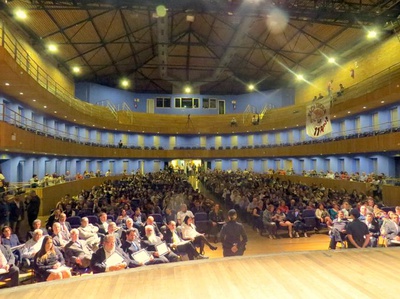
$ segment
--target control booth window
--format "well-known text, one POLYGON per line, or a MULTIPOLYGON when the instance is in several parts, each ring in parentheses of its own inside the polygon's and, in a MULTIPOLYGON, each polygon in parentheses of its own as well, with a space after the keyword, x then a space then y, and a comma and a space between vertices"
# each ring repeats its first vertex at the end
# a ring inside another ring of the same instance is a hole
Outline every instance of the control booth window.
POLYGON ((197 98, 175 98, 175 108, 199 108, 199 99, 197 98))
POLYGON ((212 98, 203 98, 203 106, 202 104, 203 109, 216 109, 217 107, 217 100, 212 98))
POLYGON ((165 97, 159 97, 157 98, 156 99, 156 107, 159 108, 171 108, 171 98, 165 97))

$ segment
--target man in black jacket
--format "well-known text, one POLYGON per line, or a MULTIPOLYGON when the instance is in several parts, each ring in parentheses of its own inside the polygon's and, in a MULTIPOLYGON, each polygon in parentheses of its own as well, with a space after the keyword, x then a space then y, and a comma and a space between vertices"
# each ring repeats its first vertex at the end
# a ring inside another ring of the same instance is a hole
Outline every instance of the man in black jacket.
POLYGON ((235 210, 231 209, 228 213, 228 217, 229 221, 223 225, 220 234, 221 241, 223 246, 223 257, 235 256, 239 256, 243 255, 243 254, 246 249, 247 235, 242 224, 236 222, 237 214, 235 210))

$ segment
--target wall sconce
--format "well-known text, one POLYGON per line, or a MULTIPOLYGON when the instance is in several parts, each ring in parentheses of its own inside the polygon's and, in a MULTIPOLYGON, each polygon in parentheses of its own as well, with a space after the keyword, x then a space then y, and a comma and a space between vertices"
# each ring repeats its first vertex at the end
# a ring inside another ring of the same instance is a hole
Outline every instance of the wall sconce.
POLYGON ((236 100, 232 100, 231 102, 233 106, 233 110, 237 109, 236 108, 236 102, 237 104, 236 100))
POLYGON ((134 101, 134 108, 137 109, 138 105, 138 104, 140 101, 140 99, 139 98, 135 98, 134 101))

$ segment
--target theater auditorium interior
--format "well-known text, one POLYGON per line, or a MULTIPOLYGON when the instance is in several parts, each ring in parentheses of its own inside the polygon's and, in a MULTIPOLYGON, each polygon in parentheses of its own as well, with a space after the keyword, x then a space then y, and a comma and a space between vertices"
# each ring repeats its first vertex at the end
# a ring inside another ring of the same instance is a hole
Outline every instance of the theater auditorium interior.
MULTIPOLYGON (((104 266, 105 273, 93 273, 94 266, 71 265, 72 278, 43 282, 33 255, 29 265, 18 255, 19 285, 12 288, 4 266, 5 252, 0 251, 0 298, 96 298, 102 296, 113 298, 143 297, 238 298, 338 298, 376 298, 400 292, 396 276, 399 265, 400 163, 400 0, 289 0, 285 1, 263 0, 0 0, 0 210, 1 244, 9 244, 5 230, 11 227, 21 244, 26 243, 33 219, 38 217, 51 236, 59 211, 66 214, 68 223, 80 232, 86 217, 96 232, 90 251, 106 251, 107 234, 129 235, 125 220, 132 216, 139 238, 146 239, 147 217, 152 216, 163 237, 168 233, 170 220, 177 220, 179 235, 183 237, 186 222, 179 218, 184 203, 192 212, 197 229, 213 244, 203 248, 193 241, 182 241, 193 245, 195 256, 172 248, 178 261, 156 256, 157 264, 147 264, 117 271, 104 266), (225 251, 219 232, 229 224, 228 212, 235 209, 248 237, 243 256, 224 257, 225 251), (368 230, 362 238, 366 248, 353 248, 356 223, 368 230), (110 222, 116 221, 116 231, 99 233, 102 212, 110 222), (32 213, 33 191, 40 197, 37 213, 32 213), (215 205, 220 205, 222 218, 215 219, 215 205), (14 206, 26 208, 13 219, 14 206), (337 230, 343 220, 347 224, 344 231, 337 230)), ((64 244, 59 251, 68 259, 64 244)))

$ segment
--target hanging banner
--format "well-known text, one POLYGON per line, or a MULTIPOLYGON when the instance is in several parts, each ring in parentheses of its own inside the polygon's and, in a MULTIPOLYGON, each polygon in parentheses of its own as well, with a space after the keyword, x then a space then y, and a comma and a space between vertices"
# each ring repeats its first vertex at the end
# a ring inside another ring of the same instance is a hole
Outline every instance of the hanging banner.
POLYGON ((332 132, 332 128, 330 114, 330 100, 328 99, 323 100, 315 102, 307 106, 306 113, 306 131, 307 135, 313 138, 317 138, 323 136, 332 132))

